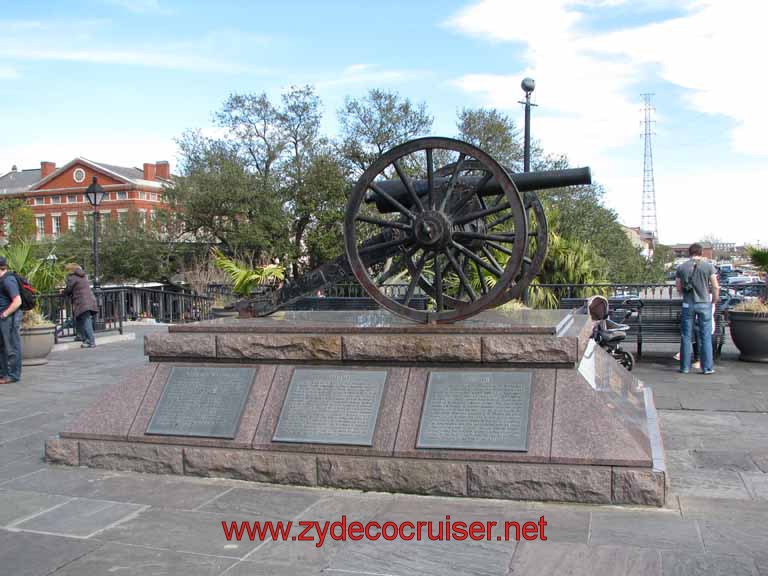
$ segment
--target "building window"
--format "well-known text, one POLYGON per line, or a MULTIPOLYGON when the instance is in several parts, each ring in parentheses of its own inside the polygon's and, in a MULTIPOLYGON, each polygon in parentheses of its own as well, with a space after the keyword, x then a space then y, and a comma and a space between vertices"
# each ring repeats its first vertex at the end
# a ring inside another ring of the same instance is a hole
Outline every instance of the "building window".
POLYGON ((73 172, 73 178, 76 183, 80 183, 84 182, 86 175, 85 171, 81 168, 76 168, 73 172))
POLYGON ((34 204, 37 205, 43 205, 44 203, 44 198, 42 197, 38 197, 34 198, 34 204))
POLYGON ((57 215, 52 217, 52 233, 54 237, 60 236, 61 232, 61 216, 57 215))
POLYGON ((126 191, 118 191, 117 194, 117 200, 126 200, 128 199, 128 195, 126 191))
POLYGON ((67 203, 71 203, 72 204, 77 203, 77 195, 68 195, 67 198, 67 203))
POLYGON ((117 219, 120 224, 126 224, 128 215, 128 211, 119 211, 117 215, 117 219))
POLYGON ((138 194, 138 198, 141 200, 146 200, 146 192, 142 191, 139 191, 138 194))
POLYGON ((68 214, 67 215, 67 230, 70 231, 74 231, 76 230, 77 222, 77 214, 75 213, 70 213, 68 214))
POLYGON ((45 216, 38 216, 35 218, 36 224, 36 236, 38 240, 42 240, 45 236, 45 216))
POLYGON ((55 196, 51 196, 51 199, 50 203, 53 204, 60 204, 61 202, 61 197, 57 195, 55 196))

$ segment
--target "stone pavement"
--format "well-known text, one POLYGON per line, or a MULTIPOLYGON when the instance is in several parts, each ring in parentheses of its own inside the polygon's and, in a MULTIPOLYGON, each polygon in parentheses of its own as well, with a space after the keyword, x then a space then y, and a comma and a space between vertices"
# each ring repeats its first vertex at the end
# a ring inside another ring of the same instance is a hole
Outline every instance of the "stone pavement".
POLYGON ((46 366, 25 368, 22 384, 0 386, 0 575, 119 576, 181 574, 186 576, 303 575, 357 576, 474 575, 724 575, 768 575, 768 366, 736 362, 733 350, 727 351, 714 376, 678 375, 669 349, 638 364, 637 375, 655 389, 672 483, 672 496, 665 509, 633 509, 620 507, 426 497, 260 485, 228 480, 199 479, 51 466, 42 461, 43 439, 56 432, 106 388, 146 361, 141 352, 142 334, 154 328, 136 327, 137 339, 85 350, 55 351, 46 366), (327 542, 319 549, 311 542, 228 542, 222 534, 221 520, 338 520, 344 513, 352 520, 402 521, 441 520, 450 515, 452 520, 536 521, 545 516, 547 542, 384 542, 327 542))

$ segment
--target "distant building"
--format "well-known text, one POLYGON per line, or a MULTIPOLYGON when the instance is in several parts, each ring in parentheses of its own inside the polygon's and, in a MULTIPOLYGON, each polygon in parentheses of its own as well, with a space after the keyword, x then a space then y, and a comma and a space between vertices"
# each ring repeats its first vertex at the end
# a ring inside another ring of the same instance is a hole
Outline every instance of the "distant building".
POLYGON ((651 256, 653 253, 655 243, 653 234, 649 232, 641 230, 640 227, 629 227, 621 225, 621 227, 629 239, 633 246, 639 249, 643 255, 647 257, 651 256))
MULTIPOLYGON (((676 259, 677 258, 689 258, 689 248, 693 242, 692 243, 682 244, 675 244, 670 247, 676 259)), ((702 244, 702 256, 708 259, 713 259, 714 255, 713 247, 711 243, 703 242, 702 244)))
MULTIPOLYGON (((118 220, 126 218, 129 212, 135 211, 149 223, 158 211, 168 208, 164 195, 165 188, 172 185, 169 162, 144 163, 143 168, 126 167, 96 162, 79 157, 58 168, 54 162, 41 162, 40 168, 19 170, 14 166, 10 172, 0 176, 0 198, 23 198, 36 216, 37 238, 56 237, 65 232, 74 229, 77 223, 93 213, 93 208, 86 199, 84 193, 94 176, 107 193, 99 209, 102 219, 108 218, 118 220)), ((5 233, 0 229, 0 237, 5 233)))

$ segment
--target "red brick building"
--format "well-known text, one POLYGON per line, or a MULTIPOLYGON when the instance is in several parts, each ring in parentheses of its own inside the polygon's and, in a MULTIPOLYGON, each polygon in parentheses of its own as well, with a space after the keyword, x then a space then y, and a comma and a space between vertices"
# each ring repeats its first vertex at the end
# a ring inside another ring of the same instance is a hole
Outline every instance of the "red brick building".
POLYGON ((17 170, 15 166, 9 173, 0 176, 0 198, 23 198, 35 214, 38 238, 55 237, 75 227, 77 222, 92 215, 93 209, 83 194, 94 177, 107 193, 99 209, 102 219, 123 219, 134 210, 149 222, 158 211, 168 208, 164 198, 164 189, 172 184, 168 162, 145 163, 142 169, 104 164, 79 157, 58 168, 51 162, 41 162, 40 169, 17 170))

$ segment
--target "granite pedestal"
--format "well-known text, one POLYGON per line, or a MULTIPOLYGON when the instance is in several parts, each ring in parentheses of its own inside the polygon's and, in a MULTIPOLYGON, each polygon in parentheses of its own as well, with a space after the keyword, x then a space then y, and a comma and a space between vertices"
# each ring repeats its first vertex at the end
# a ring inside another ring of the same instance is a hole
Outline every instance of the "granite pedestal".
POLYGON ((663 506, 666 492, 664 458, 652 392, 591 341, 589 318, 564 311, 487 312, 452 325, 418 325, 382 312, 280 312, 263 319, 223 319, 171 327, 144 340, 150 365, 109 391, 45 447, 50 462, 125 470, 232 478, 277 483, 460 496, 663 506))

